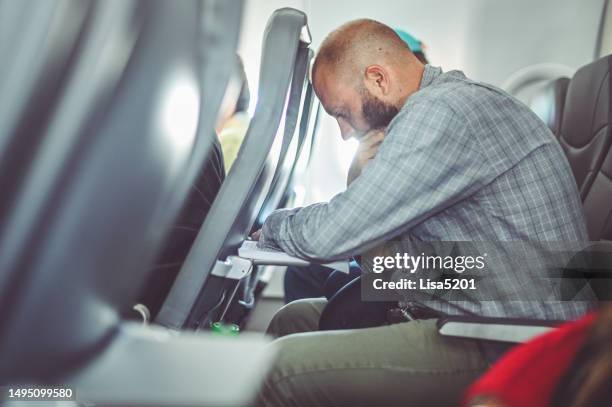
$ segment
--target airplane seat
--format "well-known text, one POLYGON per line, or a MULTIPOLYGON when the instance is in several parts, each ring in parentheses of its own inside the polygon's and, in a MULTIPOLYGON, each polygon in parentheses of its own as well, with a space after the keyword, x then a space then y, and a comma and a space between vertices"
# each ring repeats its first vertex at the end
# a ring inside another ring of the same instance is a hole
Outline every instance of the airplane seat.
POLYGON ((204 221, 225 178, 225 173, 221 146, 218 140, 213 140, 210 152, 202 168, 197 175, 195 182, 190 190, 178 216, 164 239, 162 249, 157 255, 148 279, 139 297, 139 304, 124 312, 127 318, 134 318, 149 321, 156 316, 163 303, 198 232, 204 221), (140 314, 140 310, 144 310, 145 318, 140 314))
MULTIPOLYGON (((588 233, 591 240, 601 242, 601 246, 597 245, 595 250, 601 249, 604 253, 608 253, 607 257, 603 260, 603 264, 596 264, 596 267, 607 267, 607 272, 612 272, 612 187, 612 146, 608 151, 602 166, 594 178, 593 183, 583 203, 585 214, 588 233)), ((612 299, 612 278, 608 277, 596 279, 591 279, 591 285, 596 295, 600 301, 608 301, 612 299)))
MULTIPOLYGON (((292 81, 292 93, 296 96, 301 95, 300 104, 294 103, 292 111, 287 111, 287 117, 285 127, 285 139, 276 170, 268 193, 251 229, 251 233, 260 229, 268 215, 274 210, 286 207, 290 203, 287 198, 293 185, 296 169, 302 164, 312 140, 313 106, 316 106, 315 96, 307 72, 311 60, 314 55, 313 51, 309 50, 307 55, 308 63, 299 62, 300 69, 295 71, 292 81), (289 139, 286 134, 289 129, 294 135, 289 139), (303 82, 303 90, 299 88, 299 83, 303 82)), ((254 268, 248 277, 240 281, 236 296, 226 308, 225 319, 234 323, 241 324, 255 304, 256 298, 256 292, 260 287, 260 276, 265 275, 267 266, 260 266, 254 268)))
POLYGON ((602 166, 594 178, 593 183, 583 203, 589 236, 592 241, 607 241, 612 242, 612 148, 610 148, 602 166))
MULTIPOLYGON (((246 264, 235 256, 238 248, 248 235, 270 189, 276 169, 272 163, 280 166, 281 162, 271 163, 267 158, 273 144, 281 139, 285 152, 294 136, 294 131, 283 132, 281 120, 285 112, 299 112, 295 104, 301 105, 301 97, 292 97, 291 87, 292 79, 307 72, 307 67, 298 66, 308 62, 310 38, 305 14, 295 9, 283 8, 274 12, 268 21, 264 34, 260 74, 258 103, 245 137, 231 170, 222 186, 156 319, 156 323, 172 329, 206 329, 224 313, 235 293, 239 281, 251 272, 252 264, 246 264)), ((294 82, 294 89, 303 89, 304 77, 294 82)))
MULTIPOLYGON (((312 85, 306 76, 306 87, 299 120, 299 127, 296 132, 298 136, 292 140, 292 153, 286 156, 282 172, 277 171, 278 175, 262 207, 252 228, 252 233, 260 229, 268 215, 276 209, 293 207, 296 196, 294 189, 297 178, 306 170, 314 141, 314 137, 318 127, 319 108, 320 104, 316 98, 312 85)), ((238 290, 240 294, 235 296, 225 315, 225 319, 234 323, 241 325, 245 322, 250 311, 254 308, 258 291, 262 288, 261 282, 266 279, 266 275, 275 271, 270 266, 258 265, 249 276, 241 281, 238 290)), ((313 59, 311 54, 309 60, 313 59)))
POLYGON ((547 125, 556 137, 559 137, 561 123, 567 90, 570 81, 569 78, 563 77, 548 81, 541 85, 532 97, 530 101, 529 106, 547 125))
MULTIPOLYGON (((148 280, 144 285, 139 298, 139 303, 123 311, 126 318, 149 322, 155 318, 168 294, 175 279, 208 213, 225 178, 227 169, 224 164, 226 158, 223 154, 222 144, 216 134, 213 139, 209 154, 201 168, 193 168, 197 173, 186 173, 183 181, 193 178, 193 184, 189 187, 189 191, 178 216, 164 239, 162 249, 157 255, 148 280)), ((241 101, 239 99, 245 96, 242 92, 242 88, 228 86, 228 90, 224 97, 220 115, 223 115, 241 101)), ((231 81, 235 84, 242 84, 243 78, 241 73, 243 69, 241 58, 235 58, 231 81)))
POLYGON ((296 102, 294 109, 297 110, 291 114, 292 118, 289 122, 289 128, 286 123, 285 131, 289 131, 294 132, 294 136, 285 145, 281 153, 282 163, 280 159, 270 188, 259 213, 253 231, 258 230, 271 212, 279 208, 282 199, 286 193, 288 188, 291 176, 303 152, 303 148, 307 138, 312 135, 308 133, 314 96, 312 86, 308 79, 308 69, 311 60, 315 53, 311 50, 308 50, 308 54, 304 55, 308 59, 305 63, 301 61, 296 65, 300 67, 295 83, 295 87, 293 91, 296 97, 303 97, 299 106, 296 102), (304 92, 300 85, 303 84, 304 92))
MULTIPOLYGON (((285 172, 277 185, 283 185, 274 191, 270 198, 266 200, 260 211, 252 230, 253 232, 261 228, 266 217, 275 209, 293 207, 298 197, 295 188, 296 182, 307 170, 311 157, 320 118, 320 103, 317 99, 310 82, 307 83, 303 107, 303 112, 300 117, 299 134, 296 151, 290 162, 286 157, 290 170, 285 172)), ((246 323, 249 313, 255 306, 258 295, 267 283, 269 278, 275 271, 275 266, 258 265, 249 276, 241 281, 237 291, 241 294, 236 296, 226 311, 224 319, 241 326, 246 323)))
MULTIPOLYGON (((293 73, 283 129, 283 136, 278 157, 268 156, 267 166, 275 166, 274 175, 262 208, 273 205, 287 182, 288 176, 296 161, 296 157, 300 154, 305 136, 303 122, 308 121, 312 99, 312 92, 307 73, 308 66, 313 56, 313 52, 307 48, 300 48, 296 57, 296 68, 293 73), (276 163, 271 162, 276 158, 276 163)), ((156 275, 152 276, 141 302, 148 308, 147 321, 150 317, 154 320, 170 290, 185 258, 214 201, 216 193, 208 193, 207 189, 199 187, 192 190, 188 199, 188 203, 198 205, 197 210, 187 207, 181 214, 181 223, 174 226, 172 235, 168 239, 168 245, 155 267, 156 275), (207 194, 209 199, 202 204, 201 194, 207 194), (197 214, 198 218, 194 219, 197 214)), ((207 162, 206 174, 201 174, 210 178, 207 183, 209 190, 219 191, 224 178, 224 174, 216 174, 220 165, 213 165, 207 162)), ((253 283, 248 287, 255 286, 257 273, 252 273, 248 279, 244 279, 240 283, 253 283)), ((218 150, 217 146, 213 144, 213 149, 218 150)), ((223 167, 223 161, 219 164, 223 167)))
POLYGON ((575 74, 569 83, 562 120, 559 141, 565 152, 573 171, 582 199, 586 196, 595 176, 602 164, 605 155, 612 142, 612 131, 610 125, 612 100, 612 82, 609 77, 612 69, 612 54, 580 68, 575 74))
POLYGON ((27 169, 27 165, 32 159, 41 142, 42 130, 52 115, 52 108, 61 96, 62 85, 69 69, 73 54, 79 43, 91 5, 86 2, 47 2, 39 4, 30 1, 20 2, 2 1, 0 5, 0 13, 3 17, 2 35, 0 35, 0 52, 6 56, 10 56, 10 61, 3 62, 0 67, 0 138, 0 182, 3 192, 0 202, 0 229, 8 212, 14 195, 27 169), (30 120, 33 115, 38 120, 30 120))
MULTIPOLYGON (((42 86, 56 89, 47 111, 26 110, 21 124, 28 120, 35 144, 30 158, 20 163, 23 175, 12 180, 10 201, 3 208, 0 236, 0 382, 4 384, 58 384, 75 386, 78 399, 89 405, 244 405, 255 393, 270 358, 263 340, 222 343, 199 334, 180 339, 149 327, 120 320, 121 308, 133 302, 163 235, 180 207, 188 183, 182 183, 185 168, 198 168, 208 153, 217 115, 230 75, 225 66, 234 59, 243 2, 216 0, 169 2, 162 0, 87 1, 67 0, 41 3, 36 1, 6 2, 32 10, 43 8, 53 16, 40 30, 77 25, 59 41, 18 41, 20 55, 6 60, 2 65, 22 64, 21 55, 46 54, 69 47, 69 58, 58 66, 51 64, 49 78, 30 76, 31 80, 60 81, 42 86), (244 393, 230 394, 222 390, 223 380, 246 385, 244 393), (82 12, 85 18, 73 21, 66 9, 82 12), (231 368, 249 356, 251 365, 231 368), (213 358, 222 358, 229 363, 224 369, 213 358), (62 68, 61 76, 52 70, 62 68)), ((2 134, 2 153, 21 132, 17 129, 2 134)), ((11 34, 20 39, 21 25, 16 23, 11 34)), ((13 91, 29 90, 24 81, 13 91)), ((15 106, 3 104, 0 110, 4 113, 15 106)))
MULTIPOLYGON (((31 160, 22 164, 24 178, 15 180, 13 201, 9 204, 0 238, 2 311, 2 376, 43 378, 74 367, 69 362, 93 356, 93 349, 112 337, 119 323, 114 307, 123 302, 141 277, 140 262, 126 255, 125 249, 148 252, 149 242, 142 238, 158 207, 164 185, 170 179, 172 166, 180 165, 180 150, 175 151, 157 166, 157 150, 167 142, 168 132, 152 119, 164 92, 172 89, 175 63, 185 64, 184 80, 188 86, 193 84, 192 62, 186 48, 195 32, 196 21, 186 16, 193 3, 173 11, 165 24, 160 22, 160 5, 130 2, 120 5, 116 3, 83 2, 87 16, 78 32, 78 41, 58 87, 62 87, 35 135, 39 140, 31 160), (132 194, 150 202, 135 215, 134 208, 127 199, 132 194), (186 44, 167 53, 167 62, 160 61, 171 37, 186 44), (183 22, 186 28, 183 34, 169 33, 176 22, 183 22), (148 186, 142 170, 147 170, 157 181, 148 186), (142 166, 132 169, 133 158, 138 156, 142 166), (128 277, 116 274, 127 268, 134 271, 128 277), (102 268, 106 269, 106 278, 99 280, 102 268), (148 71, 143 64, 148 63, 157 67, 148 71), (158 86, 150 86, 150 80, 160 81, 158 86), (126 238, 134 239, 134 243, 126 242, 126 238), (164 34, 168 39, 159 41, 164 34), (144 71, 149 75, 137 76, 144 71)), ((28 121, 35 122, 38 118, 35 112, 26 112, 28 121)), ((70 16, 59 14, 60 21, 66 22, 70 16)), ((72 4, 78 8, 80 2, 67 2, 72 4)))

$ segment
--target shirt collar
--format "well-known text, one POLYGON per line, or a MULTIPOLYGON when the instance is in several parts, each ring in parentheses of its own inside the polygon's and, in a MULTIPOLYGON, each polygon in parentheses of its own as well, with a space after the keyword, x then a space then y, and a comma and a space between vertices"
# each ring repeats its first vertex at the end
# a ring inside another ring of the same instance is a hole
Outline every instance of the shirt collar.
POLYGON ((435 67, 428 64, 425 65, 419 88, 420 91, 429 85, 442 73, 442 69, 439 67, 435 67))

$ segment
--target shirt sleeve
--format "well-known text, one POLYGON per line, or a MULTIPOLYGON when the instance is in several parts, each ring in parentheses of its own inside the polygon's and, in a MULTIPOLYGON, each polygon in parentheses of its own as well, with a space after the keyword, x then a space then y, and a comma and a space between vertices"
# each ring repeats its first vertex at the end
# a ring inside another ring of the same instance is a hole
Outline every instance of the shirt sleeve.
POLYGON ((463 117, 454 112, 444 101, 423 101, 406 105, 391 123, 384 140, 375 158, 366 165, 361 175, 343 192, 333 197, 329 203, 320 203, 297 209, 274 211, 263 225, 261 244, 265 246, 275 246, 290 254, 314 260, 330 260, 346 258, 360 253, 408 230, 434 214, 473 194, 493 179, 478 144, 463 117))

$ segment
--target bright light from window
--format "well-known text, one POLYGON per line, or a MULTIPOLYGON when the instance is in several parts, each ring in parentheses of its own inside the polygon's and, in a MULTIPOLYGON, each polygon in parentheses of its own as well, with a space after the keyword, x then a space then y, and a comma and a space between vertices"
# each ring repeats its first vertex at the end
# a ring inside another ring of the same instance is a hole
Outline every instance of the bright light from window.
POLYGON ((183 153, 193 145, 198 122, 199 108, 199 96, 196 82, 194 77, 191 72, 181 71, 173 77, 161 98, 160 117, 163 133, 169 137, 169 141, 168 145, 179 153, 183 153))
POLYGON ((348 170, 351 162, 358 148, 359 144, 357 140, 353 138, 345 141, 343 140, 341 145, 339 146, 338 151, 339 157, 341 161, 341 168, 344 170, 348 170))

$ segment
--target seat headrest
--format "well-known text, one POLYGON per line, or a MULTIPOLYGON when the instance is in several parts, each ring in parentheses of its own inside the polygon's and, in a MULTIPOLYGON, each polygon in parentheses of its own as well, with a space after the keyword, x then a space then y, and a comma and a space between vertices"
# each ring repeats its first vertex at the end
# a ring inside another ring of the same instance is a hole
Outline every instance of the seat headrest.
POLYGON ((576 72, 569 85, 567 93, 564 115, 562 122, 562 138, 566 143, 575 148, 584 147, 601 134, 605 126, 609 126, 612 115, 612 91, 610 77, 612 69, 612 55, 609 55, 581 68, 576 72))
POLYGON ((612 128, 610 124, 612 117, 612 83, 609 78, 612 70, 612 55, 600 59, 579 69, 571 80, 567 92, 563 115, 559 141, 563 148, 569 161, 582 197, 584 199, 595 177, 612 142, 612 128))
POLYGON ((563 113, 567 90, 570 80, 565 77, 555 79, 545 82, 535 93, 530 101, 529 106, 547 125, 552 132, 558 137, 560 132, 563 113))

